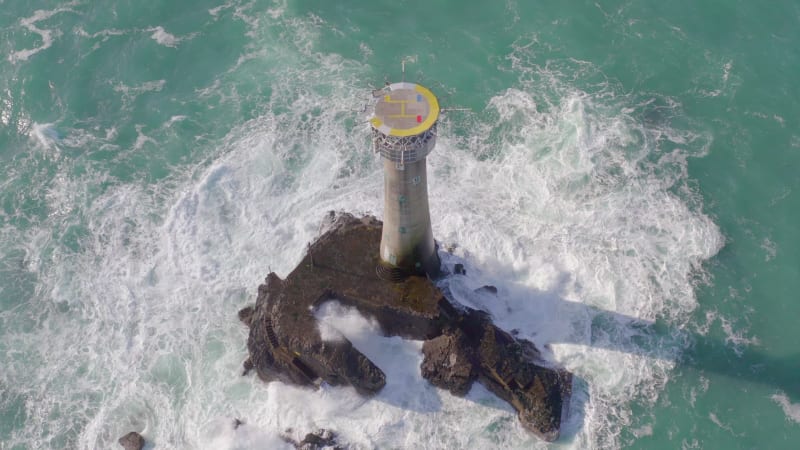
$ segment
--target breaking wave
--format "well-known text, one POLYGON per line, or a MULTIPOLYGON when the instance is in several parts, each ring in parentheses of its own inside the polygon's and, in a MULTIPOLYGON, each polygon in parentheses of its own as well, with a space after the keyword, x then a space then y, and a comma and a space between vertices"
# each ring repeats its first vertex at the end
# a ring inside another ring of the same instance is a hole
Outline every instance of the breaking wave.
MULTIPOLYGON (((27 305, 2 312, 3 347, 13 363, 0 374, 4 405, 18 405, 22 419, 7 442, 56 447, 104 448, 132 428, 167 448, 256 448, 268 442, 280 447, 279 434, 290 428, 295 437, 318 427, 332 428, 356 447, 505 448, 546 448, 517 423, 512 409, 477 385, 464 400, 427 385, 419 376, 420 342, 382 337, 372 322, 333 303, 321 311, 326 324, 349 338, 387 373, 387 387, 377 398, 363 399, 349 388, 312 391, 238 376, 246 353, 246 329, 236 321, 236 309, 254 301, 257 284, 270 269, 284 277, 298 262, 328 209, 380 215, 382 207, 382 168, 370 149, 368 130, 352 107, 362 101, 351 83, 369 79, 367 68, 337 55, 313 52, 320 18, 301 19, 275 14, 270 24, 247 16, 247 9, 229 7, 208 12, 214 19, 224 14, 241 14, 249 28, 253 52, 269 43, 275 48, 267 59, 250 55, 197 95, 204 99, 247 103, 228 86, 263 71, 271 74, 271 95, 256 117, 235 127, 190 164, 176 165, 169 176, 152 184, 114 181, 96 165, 77 171, 68 157, 57 160, 54 181, 43 185, 43 202, 51 213, 27 230, 3 228, 3 252, 19 264, 2 268, 20 286, 36 286, 27 305), (229 425, 235 417, 247 423, 234 433, 229 425), (18 363, 22 359, 36 359, 37 365, 18 363)), ((711 138, 693 126, 674 100, 657 94, 626 94, 586 62, 558 60, 543 67, 531 63, 525 46, 517 45, 508 56, 504 69, 519 76, 514 87, 490 95, 484 112, 444 118, 436 150, 429 157, 429 188, 434 234, 442 244, 444 264, 465 263, 467 276, 443 281, 457 300, 488 310, 499 325, 535 342, 551 358, 579 376, 561 446, 575 448, 618 447, 620 430, 631 421, 631 403, 655 401, 683 347, 675 336, 650 332, 646 327, 659 317, 678 330, 696 305, 695 283, 703 278, 702 262, 716 254, 724 239, 706 214, 686 172, 689 158, 703 156, 711 138), (472 291, 487 283, 500 288, 497 297, 476 295, 472 291)), ((108 146, 115 134, 95 135, 49 124, 33 127, 32 135, 43 147, 69 149, 67 137, 81 135, 80 145, 108 146)), ((155 146, 184 138, 169 131, 172 120, 149 138, 155 146)), ((142 151, 134 142, 124 151, 142 151)))

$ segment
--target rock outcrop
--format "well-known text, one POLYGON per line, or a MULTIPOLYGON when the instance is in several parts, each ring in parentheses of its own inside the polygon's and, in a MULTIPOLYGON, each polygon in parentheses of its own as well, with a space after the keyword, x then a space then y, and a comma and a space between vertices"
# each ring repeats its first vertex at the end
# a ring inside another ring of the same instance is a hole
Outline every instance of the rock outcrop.
POLYGON ((462 396, 466 394, 475 380, 514 407, 523 426, 549 441, 557 439, 564 405, 571 394, 571 374, 565 370, 552 368, 543 365, 540 354, 532 343, 517 339, 492 324, 488 315, 482 311, 465 309, 448 312, 453 318, 441 335, 422 344, 424 357, 421 367, 423 376, 436 386, 448 390, 455 395, 462 396))
POLYGON ((382 223, 371 217, 359 218, 344 214, 332 218, 327 231, 312 245, 299 265, 283 280, 271 272, 259 289, 255 306, 242 309, 238 316, 250 329, 248 348, 250 355, 244 366, 246 374, 252 367, 264 381, 278 380, 299 385, 319 386, 322 382, 335 386, 351 386, 364 395, 375 394, 385 385, 385 374, 346 339, 323 340, 313 312, 324 302, 332 300, 357 308, 362 314, 375 318, 387 335, 424 340, 422 374, 433 384, 457 395, 465 395, 476 380, 515 408, 523 425, 547 441, 558 437, 562 411, 571 393, 571 374, 564 370, 551 368, 540 360, 539 353, 530 342, 520 341, 493 325, 485 313, 451 304, 433 282, 425 277, 411 276, 395 282, 382 280, 376 272, 382 223))
POLYGON ((145 440, 139 433, 135 432, 131 432, 121 437, 118 441, 119 443, 125 450, 142 450, 145 444, 145 440))
POLYGON ((424 357, 421 367, 421 372, 424 378, 437 387, 448 390, 455 395, 462 396, 467 394, 478 375, 477 368, 477 359, 474 346, 470 344, 469 340, 462 330, 456 329, 424 342, 422 350, 424 357))

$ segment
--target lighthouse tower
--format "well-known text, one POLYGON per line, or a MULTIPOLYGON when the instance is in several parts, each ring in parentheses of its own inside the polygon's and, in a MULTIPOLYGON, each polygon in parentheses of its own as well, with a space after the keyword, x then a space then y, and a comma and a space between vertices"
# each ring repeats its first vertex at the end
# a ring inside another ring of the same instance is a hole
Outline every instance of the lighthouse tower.
POLYGON ((432 92, 423 86, 413 83, 401 82, 388 85, 374 94, 379 98, 374 107, 374 115, 370 120, 372 128, 374 149, 381 154, 384 166, 384 217, 380 249, 381 265, 378 271, 384 274, 420 274, 437 275, 440 264, 432 234, 427 191, 426 157, 435 147, 437 123, 440 111, 438 101, 432 92))

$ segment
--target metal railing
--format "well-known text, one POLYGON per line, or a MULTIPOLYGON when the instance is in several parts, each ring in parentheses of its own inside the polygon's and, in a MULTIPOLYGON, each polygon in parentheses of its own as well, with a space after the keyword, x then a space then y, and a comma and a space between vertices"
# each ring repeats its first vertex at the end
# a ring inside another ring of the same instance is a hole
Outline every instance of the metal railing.
POLYGON ((426 157, 432 150, 434 146, 436 137, 437 123, 434 123, 430 128, 421 134, 404 137, 400 137, 387 135, 374 128, 372 129, 373 137, 373 144, 375 151, 380 153, 383 158, 401 165, 408 163, 412 163, 426 157))

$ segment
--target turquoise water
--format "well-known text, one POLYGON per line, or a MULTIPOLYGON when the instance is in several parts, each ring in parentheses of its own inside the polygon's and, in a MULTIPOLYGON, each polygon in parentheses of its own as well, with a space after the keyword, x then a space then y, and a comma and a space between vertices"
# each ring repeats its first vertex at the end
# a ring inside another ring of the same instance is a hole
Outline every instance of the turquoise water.
POLYGON ((382 337, 372 323, 343 308, 329 308, 320 318, 346 335, 387 373, 387 388, 369 401, 344 388, 313 392, 238 376, 247 338, 235 311, 254 300, 258 283, 270 269, 284 276, 294 267, 329 209, 382 215, 382 166, 371 150, 363 108, 372 87, 401 78, 400 61, 406 59, 406 77, 432 88, 444 106, 471 108, 471 112, 446 112, 429 166, 431 216, 437 240, 456 249, 442 259, 466 264, 469 278, 444 280, 458 300, 489 310, 502 327, 517 330, 578 376, 574 396, 558 448, 795 448, 800 437, 798 330, 800 183, 800 94, 794 84, 800 69, 800 6, 795 2, 693 1, 507 2, 346 2, 292 1, 110 2, 0 1, 0 211, 0 448, 114 448, 117 437, 136 429, 158 448, 281 448, 280 432, 301 435, 319 426, 334 429, 357 448, 546 448, 519 426, 512 410, 478 386, 463 400, 427 386, 419 377, 420 343, 382 337), (501 287, 497 300, 470 297, 472 288, 490 283, 501 287), (235 432, 230 425, 235 416, 248 423, 235 432))

